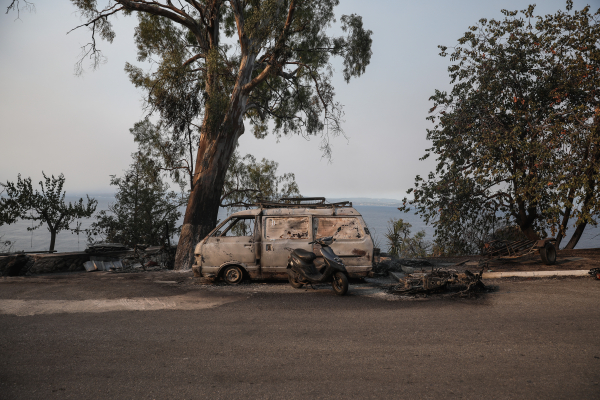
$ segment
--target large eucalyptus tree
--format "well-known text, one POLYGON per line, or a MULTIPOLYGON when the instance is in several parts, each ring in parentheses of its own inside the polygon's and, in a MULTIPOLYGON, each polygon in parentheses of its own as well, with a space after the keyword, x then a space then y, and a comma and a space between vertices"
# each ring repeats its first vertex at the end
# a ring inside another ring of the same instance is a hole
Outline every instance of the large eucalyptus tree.
MULTIPOLYGON (((332 36, 329 31, 335 21, 334 10, 339 0, 180 0, 113 0, 102 6, 95 0, 72 0, 85 22, 81 26, 91 29, 91 42, 84 47, 82 61, 91 59, 94 68, 102 61, 102 55, 97 47, 96 37, 112 42, 115 36, 110 19, 119 14, 136 14, 139 21, 135 36, 138 47, 138 60, 155 62, 152 73, 145 73, 140 68, 127 64, 126 69, 134 83, 147 91, 147 103, 151 110, 158 111, 165 127, 170 127, 174 134, 190 135, 189 129, 197 129, 200 136, 196 149, 197 155, 193 170, 192 187, 181 233, 176 260, 176 268, 189 268, 193 262, 193 246, 215 226, 227 168, 239 138, 245 131, 244 120, 252 124, 254 136, 263 137, 272 129, 275 135, 295 134, 323 136, 323 151, 329 153, 328 136, 341 133, 342 106, 334 99, 332 55, 341 57, 343 77, 347 82, 365 72, 371 56, 372 32, 363 28, 362 17, 353 14, 340 16, 341 36, 332 36)), ((13 1, 9 7, 18 7, 18 1, 13 1)))

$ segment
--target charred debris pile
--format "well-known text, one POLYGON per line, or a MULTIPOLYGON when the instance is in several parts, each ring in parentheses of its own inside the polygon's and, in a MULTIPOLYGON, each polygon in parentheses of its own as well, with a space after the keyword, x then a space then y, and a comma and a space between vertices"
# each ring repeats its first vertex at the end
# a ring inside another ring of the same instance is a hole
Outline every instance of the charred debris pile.
MULTIPOLYGON (((381 261, 375 264, 373 270, 373 276, 388 276, 398 280, 399 284, 395 284, 389 289, 392 294, 415 296, 433 294, 446 294, 459 297, 469 297, 476 293, 492 290, 481 281, 483 269, 475 273, 468 270, 458 271, 452 268, 439 268, 426 259, 404 259, 384 257, 381 261)), ((461 262, 452 266, 459 266, 465 262, 461 262)))
POLYGON ((23 276, 44 273, 87 271, 135 272, 173 269, 176 246, 153 246, 137 245, 132 249, 120 244, 103 243, 103 244, 89 246, 85 252, 55 253, 28 253, 20 252, 0 255, 0 276, 23 276))

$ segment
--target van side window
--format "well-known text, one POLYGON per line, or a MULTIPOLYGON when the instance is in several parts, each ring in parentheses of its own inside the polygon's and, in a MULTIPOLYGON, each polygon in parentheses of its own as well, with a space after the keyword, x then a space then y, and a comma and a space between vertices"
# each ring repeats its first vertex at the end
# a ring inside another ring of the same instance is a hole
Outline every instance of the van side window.
POLYGON ((225 225, 215 236, 228 237, 253 236, 254 233, 255 221, 254 217, 249 217, 247 218, 237 218, 233 219, 230 223, 225 225))
POLYGON ((309 217, 285 217, 277 218, 267 217, 265 220, 265 238, 273 240, 278 239, 307 239, 309 236, 309 217))
POLYGON ((364 230, 357 217, 319 217, 315 219, 316 233, 316 237, 323 237, 332 236, 336 239, 359 239, 365 236, 364 230))

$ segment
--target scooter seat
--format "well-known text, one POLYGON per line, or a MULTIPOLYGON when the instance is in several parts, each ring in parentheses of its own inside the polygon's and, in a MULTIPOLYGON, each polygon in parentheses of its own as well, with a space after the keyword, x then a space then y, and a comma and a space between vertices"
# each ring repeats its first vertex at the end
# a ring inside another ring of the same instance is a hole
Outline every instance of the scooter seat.
POLYGON ((293 250, 294 255, 301 260, 308 263, 312 263, 317 257, 314 253, 306 250, 300 249, 297 249, 293 250))

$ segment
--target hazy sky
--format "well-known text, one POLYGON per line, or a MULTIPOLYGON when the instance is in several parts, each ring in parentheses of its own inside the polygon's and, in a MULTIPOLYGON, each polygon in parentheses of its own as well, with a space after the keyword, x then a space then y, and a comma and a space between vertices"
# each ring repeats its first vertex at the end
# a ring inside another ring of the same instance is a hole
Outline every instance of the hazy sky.
MULTIPOLYGON (((346 84, 338 73, 334 82, 338 101, 345 105, 345 122, 343 126, 348 140, 341 137, 333 140, 333 159, 331 163, 321 157, 318 137, 308 141, 299 136, 283 137, 278 144, 273 135, 258 141, 247 130, 240 140, 240 152, 277 161, 281 172, 294 172, 303 196, 402 198, 417 174, 426 175, 434 166, 433 160, 419 161, 428 145, 425 136, 430 123, 425 120, 430 104, 428 99, 436 89, 449 90, 448 59, 440 57, 437 45, 453 46, 461 35, 481 18, 501 18, 500 9, 525 9, 530 2, 518 0, 347 1, 341 0, 336 15, 355 13, 362 16, 365 28, 373 30, 373 56, 365 75, 346 84)), ((82 192, 95 193, 113 191, 109 184, 109 175, 122 173, 131 163, 130 154, 137 149, 128 129, 144 117, 140 93, 129 81, 123 69, 126 61, 136 63, 136 49, 132 39, 136 17, 121 17, 113 22, 117 35, 113 43, 99 42, 108 62, 95 71, 87 69, 83 77, 75 77, 74 70, 81 46, 90 40, 89 31, 82 29, 66 34, 72 28, 81 23, 69 1, 52 1, 34 0, 36 13, 22 13, 19 21, 15 12, 3 14, 11 0, 0 0, 0 168, 0 181, 15 180, 18 173, 40 181, 42 170, 49 174, 65 173, 67 193, 82 192)), ((538 0, 537 13, 553 13, 565 7, 565 0, 538 0)), ((600 0, 574 0, 575 10, 590 4, 593 10, 600 8, 600 0)))

